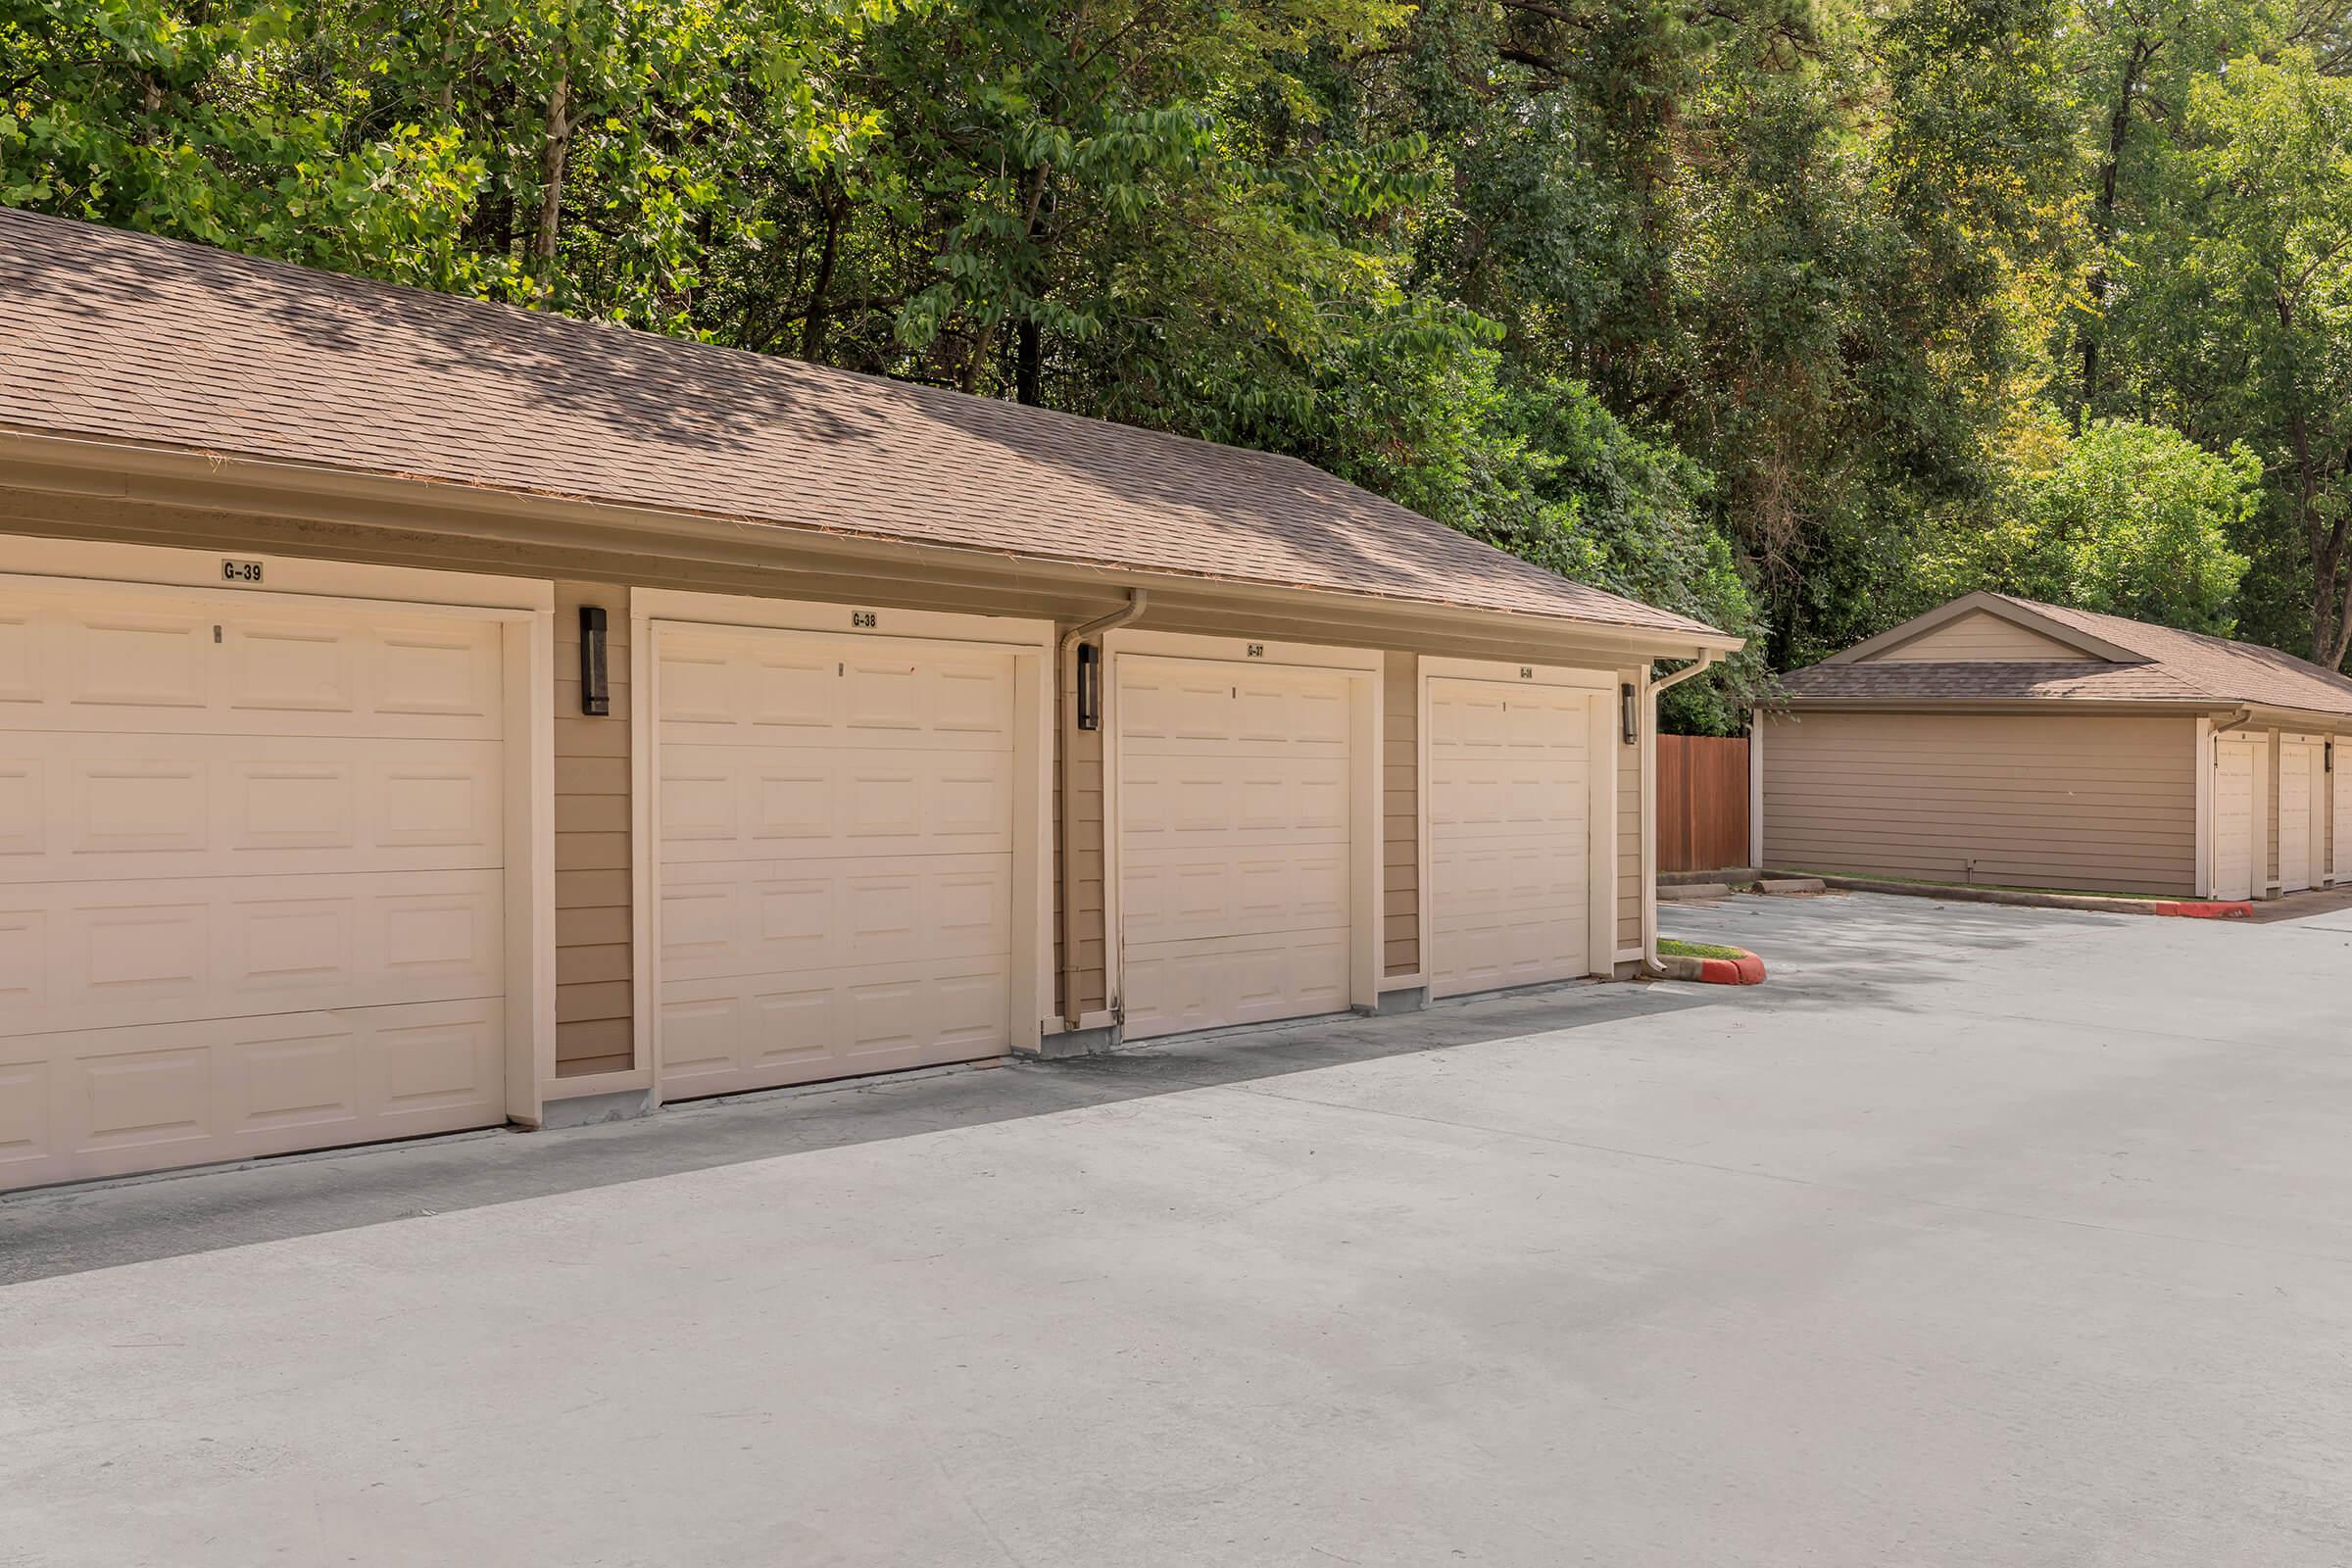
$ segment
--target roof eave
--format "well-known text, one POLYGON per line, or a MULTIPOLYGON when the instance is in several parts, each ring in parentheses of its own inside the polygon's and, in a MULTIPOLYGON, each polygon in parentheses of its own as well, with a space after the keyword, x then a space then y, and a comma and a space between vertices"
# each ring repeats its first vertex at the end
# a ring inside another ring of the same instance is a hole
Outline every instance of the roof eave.
POLYGON ((504 524, 577 526, 643 536, 723 538, 741 546, 746 530, 774 531, 800 547, 872 561, 914 558, 1019 565, 1024 572, 1103 588, 1173 585, 1265 603, 1374 606, 1408 618, 1567 635, 1634 658, 1680 659, 1737 653, 1745 641, 1710 627, 1647 627, 1589 617, 1519 612, 1400 596, 1082 562, 673 509, 604 503, 583 498, 176 447, 0 426, 0 485, 238 510, 274 506, 291 514, 360 526, 438 527, 469 537, 536 544, 552 542, 535 533, 502 532, 504 524))
POLYGON ((2246 705, 2201 698, 2146 699, 2042 697, 1959 698, 1955 697, 1819 697, 1782 694, 1757 705, 1766 710, 1799 712, 1807 710, 1972 712, 2032 712, 2052 714, 2092 712, 2188 716, 2236 712, 2246 705))

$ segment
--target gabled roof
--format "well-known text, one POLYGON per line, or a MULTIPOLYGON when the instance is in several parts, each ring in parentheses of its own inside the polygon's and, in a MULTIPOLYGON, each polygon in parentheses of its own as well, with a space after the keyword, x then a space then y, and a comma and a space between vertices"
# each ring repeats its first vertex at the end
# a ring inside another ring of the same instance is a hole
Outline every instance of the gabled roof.
POLYGON ((1820 662, 1782 677, 1782 690, 1789 700, 1947 703, 1976 701, 2137 702, 2219 707, 2254 706, 2352 716, 2352 679, 2277 650, 2002 594, 1979 593, 1966 596, 1820 662), (1908 642, 1933 628, 1977 612, 1994 613, 2087 653, 2099 662, 1901 662, 1870 657, 1908 642))
POLYGON ((1558 577, 1293 459, 613 326, 367 281, 64 220, 0 209, 0 430, 174 449, 1120 570, 1302 589, 1630 628, 1730 647, 1736 640, 1700 622, 1558 577))

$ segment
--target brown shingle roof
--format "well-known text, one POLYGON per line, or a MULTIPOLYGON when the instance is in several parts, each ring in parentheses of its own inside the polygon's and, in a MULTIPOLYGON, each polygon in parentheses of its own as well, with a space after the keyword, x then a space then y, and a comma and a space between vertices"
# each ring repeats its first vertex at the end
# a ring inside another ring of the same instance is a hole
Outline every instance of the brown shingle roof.
POLYGON ((1819 663, 1783 676, 1781 688, 1790 700, 1905 701, 2083 701, 2262 706, 2352 716, 2352 680, 2277 650, 2004 595, 1986 595, 2045 621, 2061 636, 2069 629, 2135 656, 2129 661, 1982 662, 1920 662, 1866 659, 1819 663))
POLYGON ((2224 701, 2352 715, 2352 679, 2278 650, 2142 622, 2109 614, 2072 609, 2002 595, 2008 603, 2133 652, 2204 694, 2224 701))
POLYGON ((1146 572, 1302 588, 1725 639, 1699 622, 1558 577, 1292 459, 643 332, 361 280, 64 220, 0 211, 0 428, 140 443, 1146 572))
POLYGON ((2155 665, 2094 663, 2078 661, 2027 662, 1905 662, 1820 663, 1786 675, 1780 684, 1788 697, 1799 699, 1949 701, 1954 700, 2014 701, 2040 700, 2196 702, 2208 696, 2155 665))

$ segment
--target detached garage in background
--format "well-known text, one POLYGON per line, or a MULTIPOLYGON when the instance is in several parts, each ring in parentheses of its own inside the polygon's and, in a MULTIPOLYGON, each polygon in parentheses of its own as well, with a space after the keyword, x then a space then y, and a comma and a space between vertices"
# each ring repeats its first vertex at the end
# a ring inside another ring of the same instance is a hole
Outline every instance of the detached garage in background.
POLYGON ((1759 864, 1836 874, 2176 897, 2266 898, 2352 879, 2352 772, 2337 757, 2339 738, 2352 736, 2352 681, 2276 650, 1983 592, 1955 601, 1784 679, 1779 701, 1758 714, 1754 734, 1760 799, 1759 864))
POLYGON ((603 325, 351 279, 64 220, 0 210, 0 1189, 456 1129, 627 1115, 676 1101, 1027 1053, 1058 1056, 1190 1031, 1418 1005, 1430 997, 1632 971, 1653 954, 1654 694, 1740 640, 1521 562, 1293 459, 603 325))

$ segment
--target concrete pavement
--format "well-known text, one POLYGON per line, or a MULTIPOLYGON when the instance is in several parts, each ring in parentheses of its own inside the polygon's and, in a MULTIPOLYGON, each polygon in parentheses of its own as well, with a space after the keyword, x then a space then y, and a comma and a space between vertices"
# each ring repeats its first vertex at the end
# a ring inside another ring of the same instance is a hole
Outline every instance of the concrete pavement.
POLYGON ((1595 986, 1380 1019, 689 1111, 646 1123, 457 1143, 1 1205, 0 1414, 0 1564, 2338 1564, 2352 1558, 2351 915, 2252 927, 1855 897, 1668 910, 1670 934, 1751 947, 1772 966, 1764 988, 1595 986))

